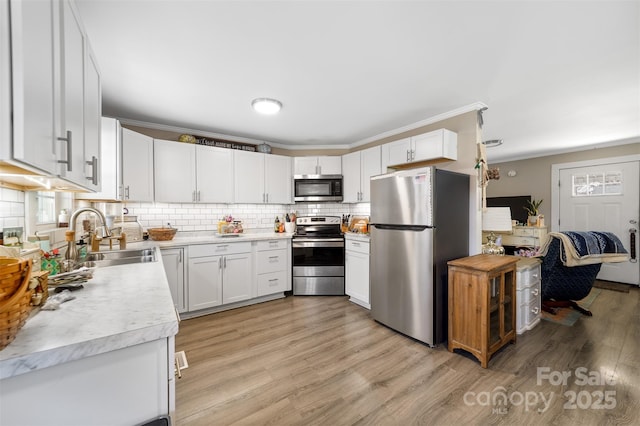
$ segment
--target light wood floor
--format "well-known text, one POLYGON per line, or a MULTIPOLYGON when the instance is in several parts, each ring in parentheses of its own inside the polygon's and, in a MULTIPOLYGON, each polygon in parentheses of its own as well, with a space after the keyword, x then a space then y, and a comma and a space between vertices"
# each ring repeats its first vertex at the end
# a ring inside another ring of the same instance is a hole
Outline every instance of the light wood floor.
POLYGON ((368 311, 349 302, 346 297, 293 297, 193 319, 182 321, 175 348, 186 352, 190 365, 176 385, 176 425, 287 425, 532 424, 580 425, 597 424, 636 424, 640 416, 640 289, 633 287, 629 294, 604 289, 591 307, 594 317, 581 317, 573 328, 544 321, 535 328, 519 337, 516 344, 507 346, 490 361, 488 369, 482 369, 477 361, 465 353, 449 353, 443 344, 433 349, 405 337, 373 321, 368 311), (537 369, 546 367, 551 372, 571 372, 565 386, 537 379, 537 369), (615 384, 584 383, 575 370, 581 366, 591 376, 615 377, 615 384), (507 406, 490 402, 503 392, 511 399, 507 406), (608 408, 594 409, 598 402, 608 408), (551 402, 546 406, 542 397, 551 402))

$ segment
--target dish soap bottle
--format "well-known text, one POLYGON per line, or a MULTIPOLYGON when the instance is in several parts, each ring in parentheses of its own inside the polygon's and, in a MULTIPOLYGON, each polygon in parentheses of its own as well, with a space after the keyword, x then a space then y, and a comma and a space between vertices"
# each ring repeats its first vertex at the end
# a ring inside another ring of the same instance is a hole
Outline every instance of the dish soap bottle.
POLYGON ((279 232, 280 227, 280 223, 279 218, 277 215, 274 224, 274 232, 279 232))
POLYGON ((63 272, 70 272, 74 270, 78 256, 77 255, 77 250, 75 242, 75 231, 65 231, 65 241, 67 241, 67 247, 62 264, 62 268, 63 272))

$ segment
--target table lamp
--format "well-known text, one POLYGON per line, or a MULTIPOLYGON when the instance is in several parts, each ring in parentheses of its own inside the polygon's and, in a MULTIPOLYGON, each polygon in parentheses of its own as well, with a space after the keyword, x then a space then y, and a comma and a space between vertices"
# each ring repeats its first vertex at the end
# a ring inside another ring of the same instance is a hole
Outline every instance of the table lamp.
POLYGON ((487 254, 504 255, 505 253, 504 247, 496 244, 496 236, 493 232, 511 232, 512 230, 511 212, 509 207, 490 207, 483 210, 482 219, 482 227, 483 231, 490 231, 490 234, 487 238, 488 242, 482 248, 482 253, 487 254))

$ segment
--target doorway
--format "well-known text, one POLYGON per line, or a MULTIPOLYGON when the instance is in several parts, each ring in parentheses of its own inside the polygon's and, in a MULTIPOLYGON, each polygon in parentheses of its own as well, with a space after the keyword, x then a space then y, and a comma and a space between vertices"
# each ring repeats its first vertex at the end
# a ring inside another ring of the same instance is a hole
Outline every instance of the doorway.
POLYGON ((638 226, 640 207, 640 156, 630 156, 552 165, 552 182, 557 182, 558 186, 553 185, 552 192, 553 203, 552 210, 552 231, 602 231, 611 232, 620 238, 626 250, 632 254, 631 243, 637 256, 623 263, 604 263, 598 275, 598 279, 640 285, 640 264, 637 259, 639 241, 638 226))

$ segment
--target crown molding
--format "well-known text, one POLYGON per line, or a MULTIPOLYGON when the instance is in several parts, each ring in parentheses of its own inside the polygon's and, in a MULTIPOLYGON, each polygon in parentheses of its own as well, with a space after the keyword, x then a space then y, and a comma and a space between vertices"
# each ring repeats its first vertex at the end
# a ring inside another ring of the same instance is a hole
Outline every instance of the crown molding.
POLYGON ((376 135, 355 142, 350 145, 350 148, 354 148, 363 145, 379 140, 399 134, 432 124, 466 113, 483 109, 488 107, 487 105, 481 102, 476 102, 426 119, 418 122, 414 123, 376 135))
POLYGON ((391 130, 351 143, 336 145, 291 145, 256 139, 211 132, 197 130, 181 127, 147 122, 125 118, 113 117, 119 120, 122 124, 142 127, 150 129, 187 134, 197 134, 198 136, 222 139, 228 141, 253 144, 258 145, 266 143, 273 147, 286 150, 322 150, 351 149, 392 136, 454 117, 472 111, 476 111, 487 107, 487 105, 481 102, 476 102, 396 129, 391 130))

